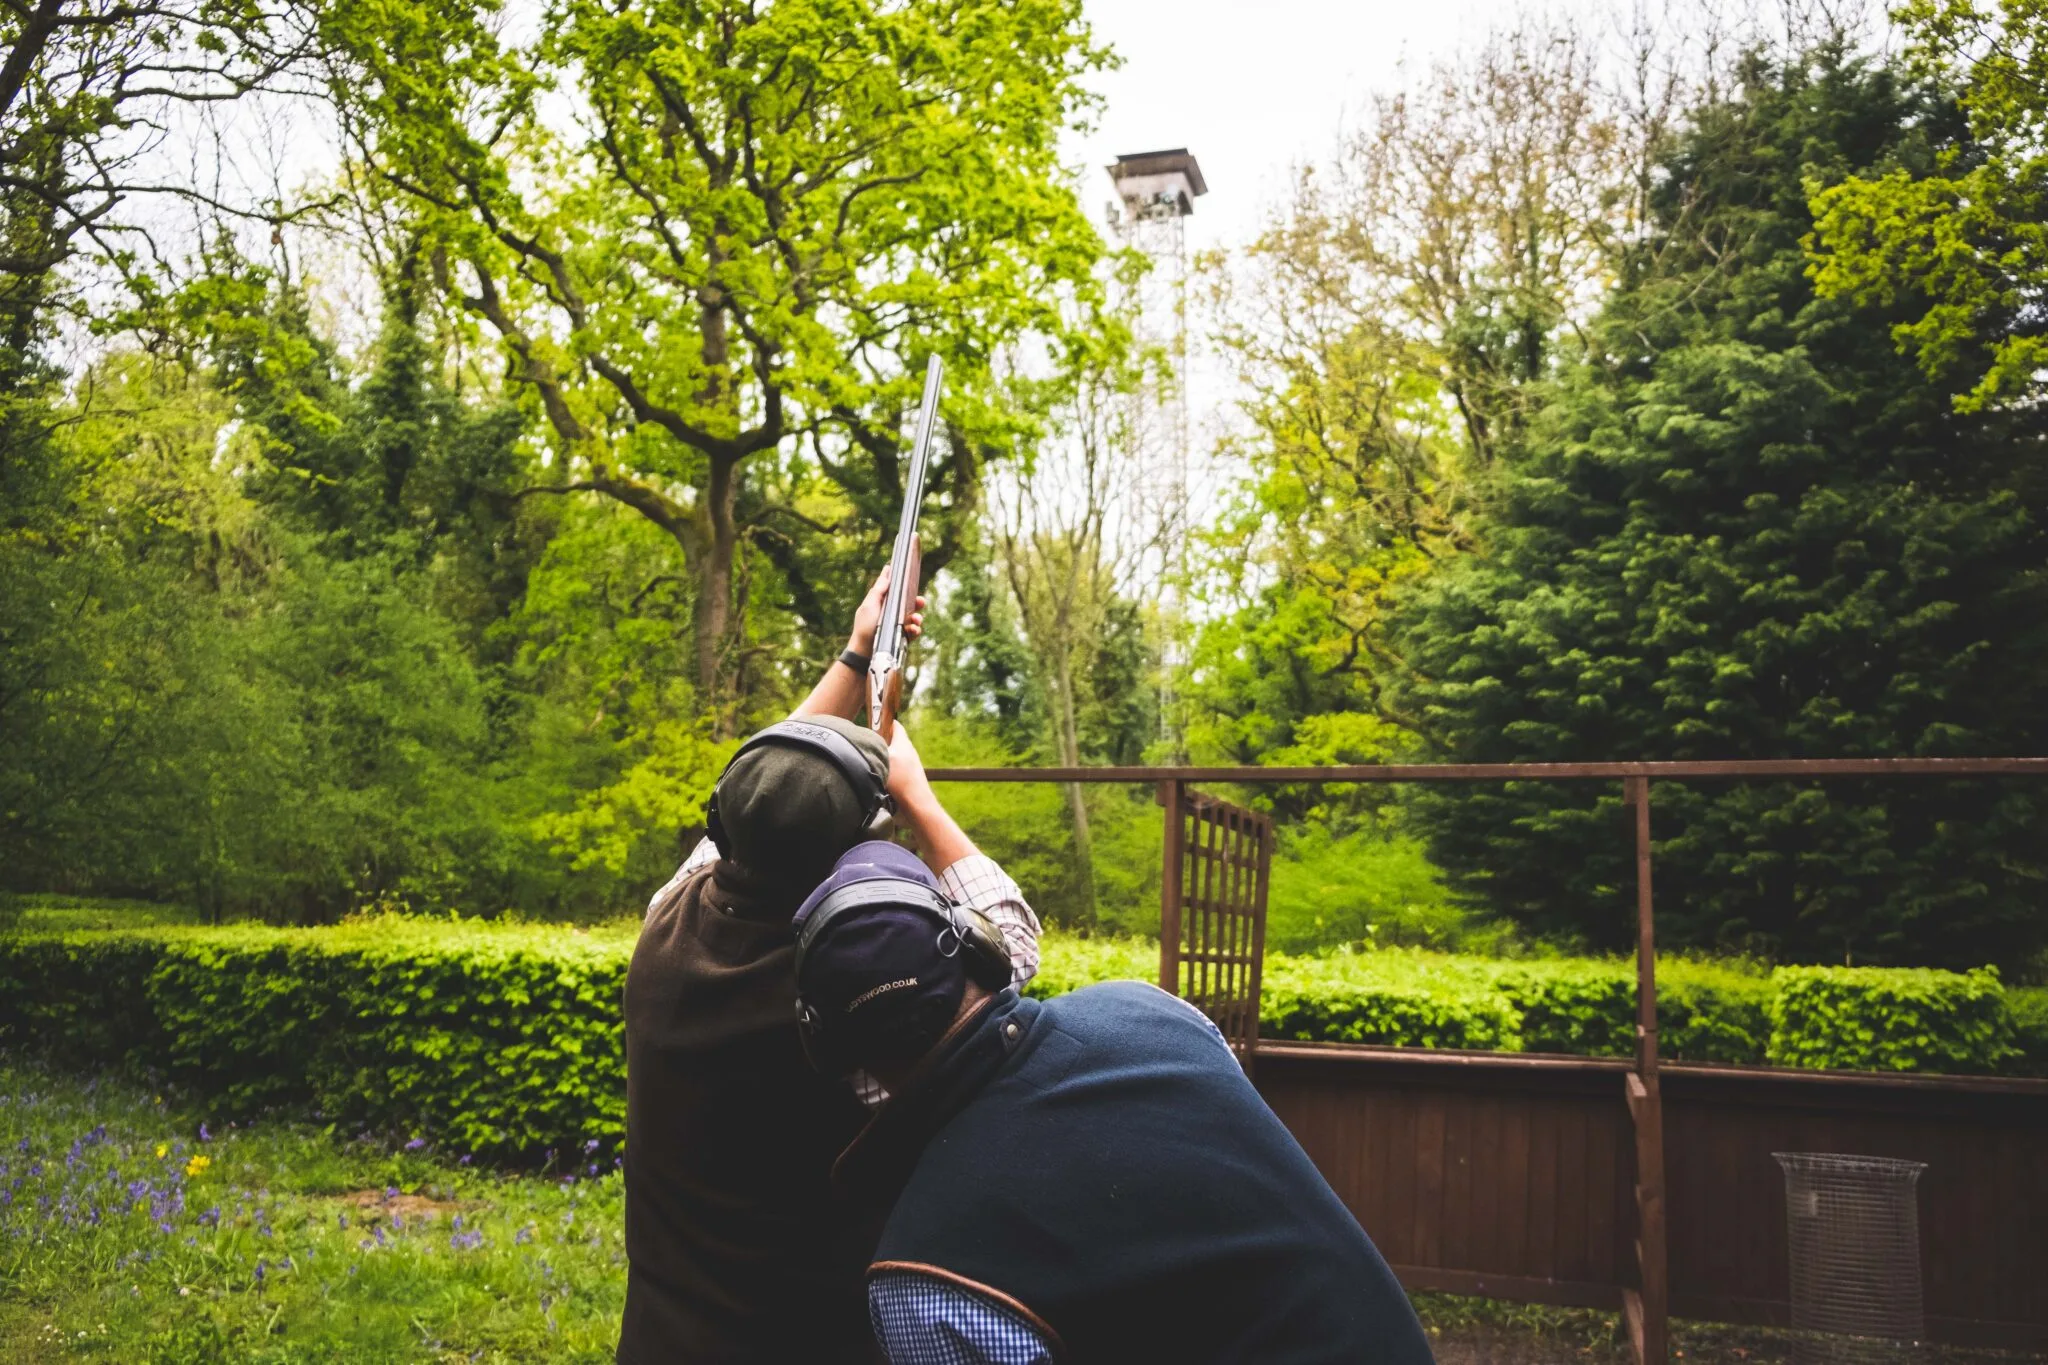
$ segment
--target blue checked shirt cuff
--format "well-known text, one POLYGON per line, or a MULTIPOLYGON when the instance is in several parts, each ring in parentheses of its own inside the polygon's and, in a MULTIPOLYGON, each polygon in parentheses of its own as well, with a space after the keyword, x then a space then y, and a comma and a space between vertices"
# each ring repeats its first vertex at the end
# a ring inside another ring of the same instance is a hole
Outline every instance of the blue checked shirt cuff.
POLYGON ((1051 1365, 1055 1359, 1049 1342, 1017 1312, 937 1277, 910 1271, 890 1270, 872 1277, 868 1290, 871 1325, 890 1365, 1051 1365))

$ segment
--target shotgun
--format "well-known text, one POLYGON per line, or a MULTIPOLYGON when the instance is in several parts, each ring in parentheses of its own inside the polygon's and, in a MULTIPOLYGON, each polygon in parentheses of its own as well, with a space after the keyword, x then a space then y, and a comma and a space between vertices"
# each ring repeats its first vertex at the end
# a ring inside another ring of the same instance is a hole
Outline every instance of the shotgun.
POLYGON ((885 740, 891 739, 901 702, 907 638, 904 625, 914 610, 921 578, 921 552, 917 523, 925 488, 944 368, 936 354, 929 360, 922 398, 913 432, 912 450, 897 533, 890 558, 886 594, 872 652, 869 675, 869 714, 871 727, 885 740))

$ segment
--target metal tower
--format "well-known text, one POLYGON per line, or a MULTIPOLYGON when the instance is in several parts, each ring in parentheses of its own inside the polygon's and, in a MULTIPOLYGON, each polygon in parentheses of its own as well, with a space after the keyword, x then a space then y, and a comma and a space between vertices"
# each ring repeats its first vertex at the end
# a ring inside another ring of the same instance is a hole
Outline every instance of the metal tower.
POLYGON ((1151 265, 1141 284, 1134 321, 1139 345, 1164 354, 1171 374, 1165 386, 1146 384, 1134 395, 1130 430, 1145 518, 1158 528, 1163 588, 1160 604, 1166 633, 1164 655, 1166 683, 1162 698, 1162 731, 1176 761, 1185 761, 1185 729, 1173 680, 1188 661, 1184 588, 1187 578, 1187 545, 1191 528, 1189 500, 1190 437, 1187 400, 1186 288, 1188 272, 1185 221, 1193 212, 1193 199, 1208 192, 1197 160, 1184 148, 1119 156, 1107 169, 1119 195, 1109 209, 1111 228, 1122 243, 1145 254, 1151 265))

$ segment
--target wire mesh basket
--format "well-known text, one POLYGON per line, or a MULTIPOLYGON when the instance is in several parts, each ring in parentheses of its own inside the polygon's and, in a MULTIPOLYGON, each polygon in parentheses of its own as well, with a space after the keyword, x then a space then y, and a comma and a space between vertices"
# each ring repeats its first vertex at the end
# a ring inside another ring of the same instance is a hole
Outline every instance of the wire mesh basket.
POLYGON ((1875 1157, 1821 1153, 1773 1153, 1785 1174, 1795 1360, 1801 1365, 1895 1365, 1913 1359, 1925 1333, 1917 1208, 1917 1183, 1926 1163, 1875 1157))

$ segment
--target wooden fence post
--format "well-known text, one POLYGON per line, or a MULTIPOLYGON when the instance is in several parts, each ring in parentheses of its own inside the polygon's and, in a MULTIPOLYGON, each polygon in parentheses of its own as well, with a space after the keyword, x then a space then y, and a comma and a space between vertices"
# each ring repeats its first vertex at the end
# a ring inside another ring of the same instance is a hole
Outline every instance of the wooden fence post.
POLYGON ((1624 778, 1625 801, 1633 808, 1637 891, 1637 970, 1638 1000, 1635 1068, 1626 1079, 1627 1099, 1635 1130, 1638 1288, 1624 1290, 1624 1313, 1636 1365, 1666 1365, 1668 1344, 1668 1297, 1666 1215, 1654 949, 1649 780, 1644 775, 1624 778))
POLYGON ((1161 911, 1159 986, 1176 997, 1182 994, 1180 982, 1181 914, 1182 910, 1185 824, 1185 787, 1180 781, 1160 781, 1157 788, 1157 801, 1164 809, 1164 826, 1161 911))

